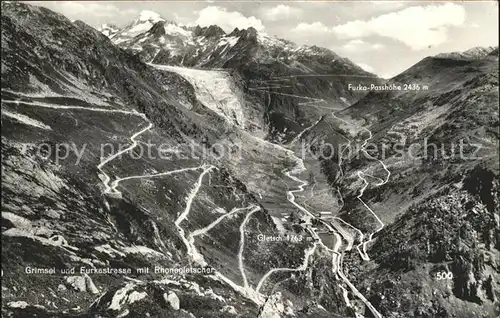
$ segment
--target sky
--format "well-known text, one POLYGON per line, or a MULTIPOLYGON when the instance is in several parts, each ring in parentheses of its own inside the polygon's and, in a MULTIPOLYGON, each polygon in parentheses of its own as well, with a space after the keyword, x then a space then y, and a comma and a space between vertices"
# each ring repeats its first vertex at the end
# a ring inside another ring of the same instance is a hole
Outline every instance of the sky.
POLYGON ((328 48, 342 56, 347 57, 366 70, 385 78, 389 78, 398 74, 425 57, 445 52, 462 51, 477 46, 498 46, 498 1, 278 1, 246 1, 85 1, 24 2, 45 7, 61 13, 73 20, 81 20, 94 27, 109 23, 122 27, 128 24, 144 10, 149 10, 159 13, 164 19, 187 25, 197 25, 206 26, 216 23, 228 33, 236 27, 245 28, 252 26, 261 32, 295 42, 300 45, 315 45, 328 48))

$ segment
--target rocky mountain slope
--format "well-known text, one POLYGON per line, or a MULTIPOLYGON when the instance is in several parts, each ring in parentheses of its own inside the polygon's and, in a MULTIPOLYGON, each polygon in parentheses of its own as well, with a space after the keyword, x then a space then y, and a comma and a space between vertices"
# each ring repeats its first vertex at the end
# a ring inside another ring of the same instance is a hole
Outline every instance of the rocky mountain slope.
MULTIPOLYGON (((329 138, 348 146, 344 156, 323 160, 323 168, 333 187, 339 188, 345 203, 340 211, 340 217, 365 233, 372 233, 375 243, 367 249, 374 258, 360 264, 359 255, 352 253, 343 259, 353 278, 384 317, 493 317, 498 315, 498 264, 499 250, 495 243, 499 234, 497 181, 499 172, 498 79, 498 55, 491 54, 495 49, 484 49, 482 57, 468 58, 442 55, 426 58, 386 83, 386 90, 372 91, 352 106, 334 114, 335 118, 330 123, 343 138, 329 138), (450 277, 441 282, 437 281, 437 273, 448 273, 450 277), (355 128, 356 122, 366 128, 355 128)), ((309 134, 311 139, 326 135, 329 128, 326 122, 315 127, 309 134)))

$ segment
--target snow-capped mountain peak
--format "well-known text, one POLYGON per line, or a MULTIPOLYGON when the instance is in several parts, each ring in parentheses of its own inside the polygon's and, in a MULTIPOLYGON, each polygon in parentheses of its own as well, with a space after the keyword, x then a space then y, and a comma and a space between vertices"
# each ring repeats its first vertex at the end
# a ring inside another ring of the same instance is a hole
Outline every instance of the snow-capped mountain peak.
POLYGON ((485 47, 477 46, 479 47, 474 47, 464 51, 458 52, 441 53, 437 55, 435 57, 442 58, 465 59, 480 59, 485 57, 497 48, 498 47, 489 46, 485 47))

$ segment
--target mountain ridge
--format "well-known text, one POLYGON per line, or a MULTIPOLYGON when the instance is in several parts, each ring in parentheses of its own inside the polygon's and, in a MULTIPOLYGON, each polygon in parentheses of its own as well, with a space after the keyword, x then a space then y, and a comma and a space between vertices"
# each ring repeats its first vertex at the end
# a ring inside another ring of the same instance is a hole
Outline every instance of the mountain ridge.
POLYGON ((498 50, 498 46, 490 46, 486 47, 476 46, 463 51, 457 52, 442 53, 435 55, 435 57, 442 58, 466 59, 480 59, 485 57, 489 55, 495 51, 496 50, 498 50))

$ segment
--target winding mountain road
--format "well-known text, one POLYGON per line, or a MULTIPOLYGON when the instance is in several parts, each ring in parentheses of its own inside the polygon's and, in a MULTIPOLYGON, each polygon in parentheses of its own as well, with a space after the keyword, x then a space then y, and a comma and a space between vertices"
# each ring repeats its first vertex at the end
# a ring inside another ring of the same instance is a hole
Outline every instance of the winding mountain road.
MULTIPOLYGON (((342 272, 343 253, 339 252, 342 246, 342 237, 348 235, 323 222, 335 237, 335 245, 331 248, 326 246, 315 231, 309 230, 315 241, 311 247, 304 251, 304 257, 301 265, 296 268, 275 268, 268 271, 259 281, 255 289, 250 286, 246 277, 243 253, 245 244, 245 227, 253 213, 259 211, 260 207, 253 205, 241 208, 236 208, 220 217, 205 227, 186 234, 181 225, 189 216, 193 202, 202 186, 204 176, 216 166, 205 164, 195 167, 184 168, 155 174, 136 175, 118 178, 112 182, 109 176, 104 170, 105 166, 121 155, 133 150, 138 144, 137 138, 154 127, 144 114, 133 111, 75 106, 68 106, 43 103, 21 102, 13 100, 2 101, 2 102, 58 109, 126 114, 143 118, 147 126, 130 136, 130 145, 126 148, 101 160, 97 167, 101 174, 101 180, 104 186, 104 194, 122 194, 117 188, 122 181, 136 179, 160 177, 190 171, 202 170, 193 188, 186 198, 186 207, 178 216, 174 223, 178 230, 179 234, 187 249, 187 255, 191 261, 201 266, 208 266, 203 256, 198 251, 194 243, 194 238, 207 233, 226 218, 242 211, 249 210, 240 226, 240 242, 238 256, 238 265, 243 283, 242 287, 217 271, 215 275, 234 289, 261 306, 265 298, 260 292, 266 282, 275 272, 293 272, 304 271, 309 268, 312 257, 319 246, 332 253, 332 272, 339 275, 355 296, 359 298, 372 312, 377 317, 382 317, 368 300, 361 294, 342 272)), ((289 155, 296 165, 290 170, 283 170, 282 173, 290 179, 299 184, 295 189, 287 191, 287 200, 311 219, 316 219, 315 215, 306 208, 296 202, 295 194, 303 192, 308 183, 296 176, 307 170, 302 159, 298 158, 291 149, 272 144, 289 155)), ((365 247, 373 240, 373 235, 382 229, 384 225, 372 210, 362 201, 362 196, 368 184, 361 171, 357 175, 365 183, 357 197, 362 203, 375 217, 381 225, 377 230, 369 235, 368 240, 363 242, 363 233, 342 220, 342 222, 354 228, 360 235, 362 243, 357 247, 364 260, 369 260, 365 247), (362 245, 362 251, 358 248, 362 245)), ((290 148, 304 133, 313 128, 322 120, 324 116, 298 134, 289 145, 290 148)), ((377 186, 386 184, 391 174, 383 162, 379 161, 387 172, 387 177, 379 182, 377 186)), ((362 144, 362 151, 368 156, 365 146, 372 137, 371 131, 363 127, 370 135, 362 144)), ((288 94, 281 95, 303 98, 315 102, 321 101, 318 99, 288 94)), ((232 103, 230 111, 239 114, 240 108, 232 103)), ((352 246, 352 240, 348 241, 346 250, 350 250, 352 246)), ((212 108, 221 112, 220 105, 212 105, 212 108)), ((155 237, 162 243, 156 227, 155 237)), ((210 91, 207 87, 203 92, 204 96, 210 91)), ((350 305, 348 298, 344 293, 346 304, 350 305)), ((192 76, 191 71, 189 81, 196 81, 192 76)), ((224 115, 227 116, 228 109, 224 109, 224 115)), ((346 121, 331 114, 348 125, 346 121)), ((209 102, 216 101, 213 97, 209 102)), ((268 143, 267 141, 261 140, 261 142, 268 143)), ((214 78, 211 74, 208 78, 214 78)))
POLYGON ((204 170, 200 175, 194 187, 188 195, 186 199, 186 206, 183 212, 179 214, 178 218, 176 219, 174 223, 178 230, 180 236, 186 246, 187 250, 187 254, 190 259, 196 263, 202 266, 207 266, 207 265, 203 258, 195 251, 194 244, 190 244, 189 240, 186 237, 185 231, 180 225, 188 216, 190 212, 193 201, 198 193, 201 187, 203 181, 203 177, 212 169, 216 167, 210 165, 204 165, 200 168, 204 170))
MULTIPOLYGON (((326 246, 314 230, 309 231, 315 240, 314 244, 305 251, 303 262, 298 268, 275 268, 268 271, 259 281, 254 291, 249 284, 245 274, 243 253, 244 245, 244 233, 246 224, 251 215, 248 213, 240 227, 240 247, 239 251, 238 262, 243 282, 243 286, 238 285, 218 272, 217 276, 241 293, 258 304, 263 302, 264 300, 260 291, 265 283, 273 273, 284 271, 290 272, 303 271, 309 269, 311 256, 314 255, 318 245, 332 253, 332 271, 339 275, 344 283, 349 287, 353 294, 361 300, 372 312, 377 317, 382 317, 371 303, 365 298, 347 278, 342 272, 342 265, 343 253, 339 253, 342 243, 341 234, 330 226, 329 229, 335 236, 336 240, 333 249, 326 246)), ((209 108, 220 111, 220 106, 218 100, 226 98, 228 96, 213 96, 205 78, 215 78, 217 73, 222 71, 198 70, 195 72, 190 72, 169 67, 169 71, 176 72, 187 80, 195 87, 195 91, 197 98, 209 108), (200 79, 195 78, 197 73, 206 72, 200 79), (210 76, 207 74, 213 72, 210 76)), ((307 170, 302 159, 298 158, 292 150, 275 144, 270 144, 271 146, 284 152, 295 162, 295 166, 289 170, 285 169, 281 172, 290 179, 298 183, 297 188, 286 192, 287 200, 307 216, 311 219, 316 219, 315 215, 306 208, 296 202, 295 194, 303 192, 308 183, 307 181, 301 179, 296 176, 307 170)), ((179 228, 179 231, 184 238, 185 243, 192 258, 204 264, 203 257, 197 251, 192 240, 185 238, 185 234, 180 225, 181 221, 190 213, 187 207, 185 211, 176 222, 179 228)), ((300 98, 316 102, 323 101, 319 99, 275 92, 269 92, 267 86, 265 90, 269 95, 271 93, 300 98)), ((308 130, 314 127, 321 119, 297 135, 292 142, 291 146, 308 130)), ((239 111, 242 106, 237 103, 232 103, 232 108, 239 111)), ((259 142, 268 144, 270 143, 254 136, 250 137, 259 139, 259 142)), ((372 239, 373 232, 369 240, 363 245, 364 249, 372 239)), ((362 235, 361 239, 363 242, 364 235, 360 230, 356 229, 362 235)), ((216 91, 228 91, 224 88, 220 88, 216 91)), ((364 149, 368 140, 364 141, 362 149, 364 149)), ((352 248, 352 243, 348 243, 348 249, 352 248)), ((349 125, 344 119, 337 118, 342 121, 349 125)), ((361 192, 361 196, 366 187, 364 186, 361 192)), ((233 100, 237 101, 238 97, 233 97, 233 100)), ((162 69, 167 69, 163 67, 156 67, 162 69)), ((217 82, 226 83, 223 80, 217 82)), ((219 222, 225 218, 219 218, 219 222)), ((360 254, 364 255, 359 248, 360 254)), ((359 174, 360 179, 363 177, 359 174)))

